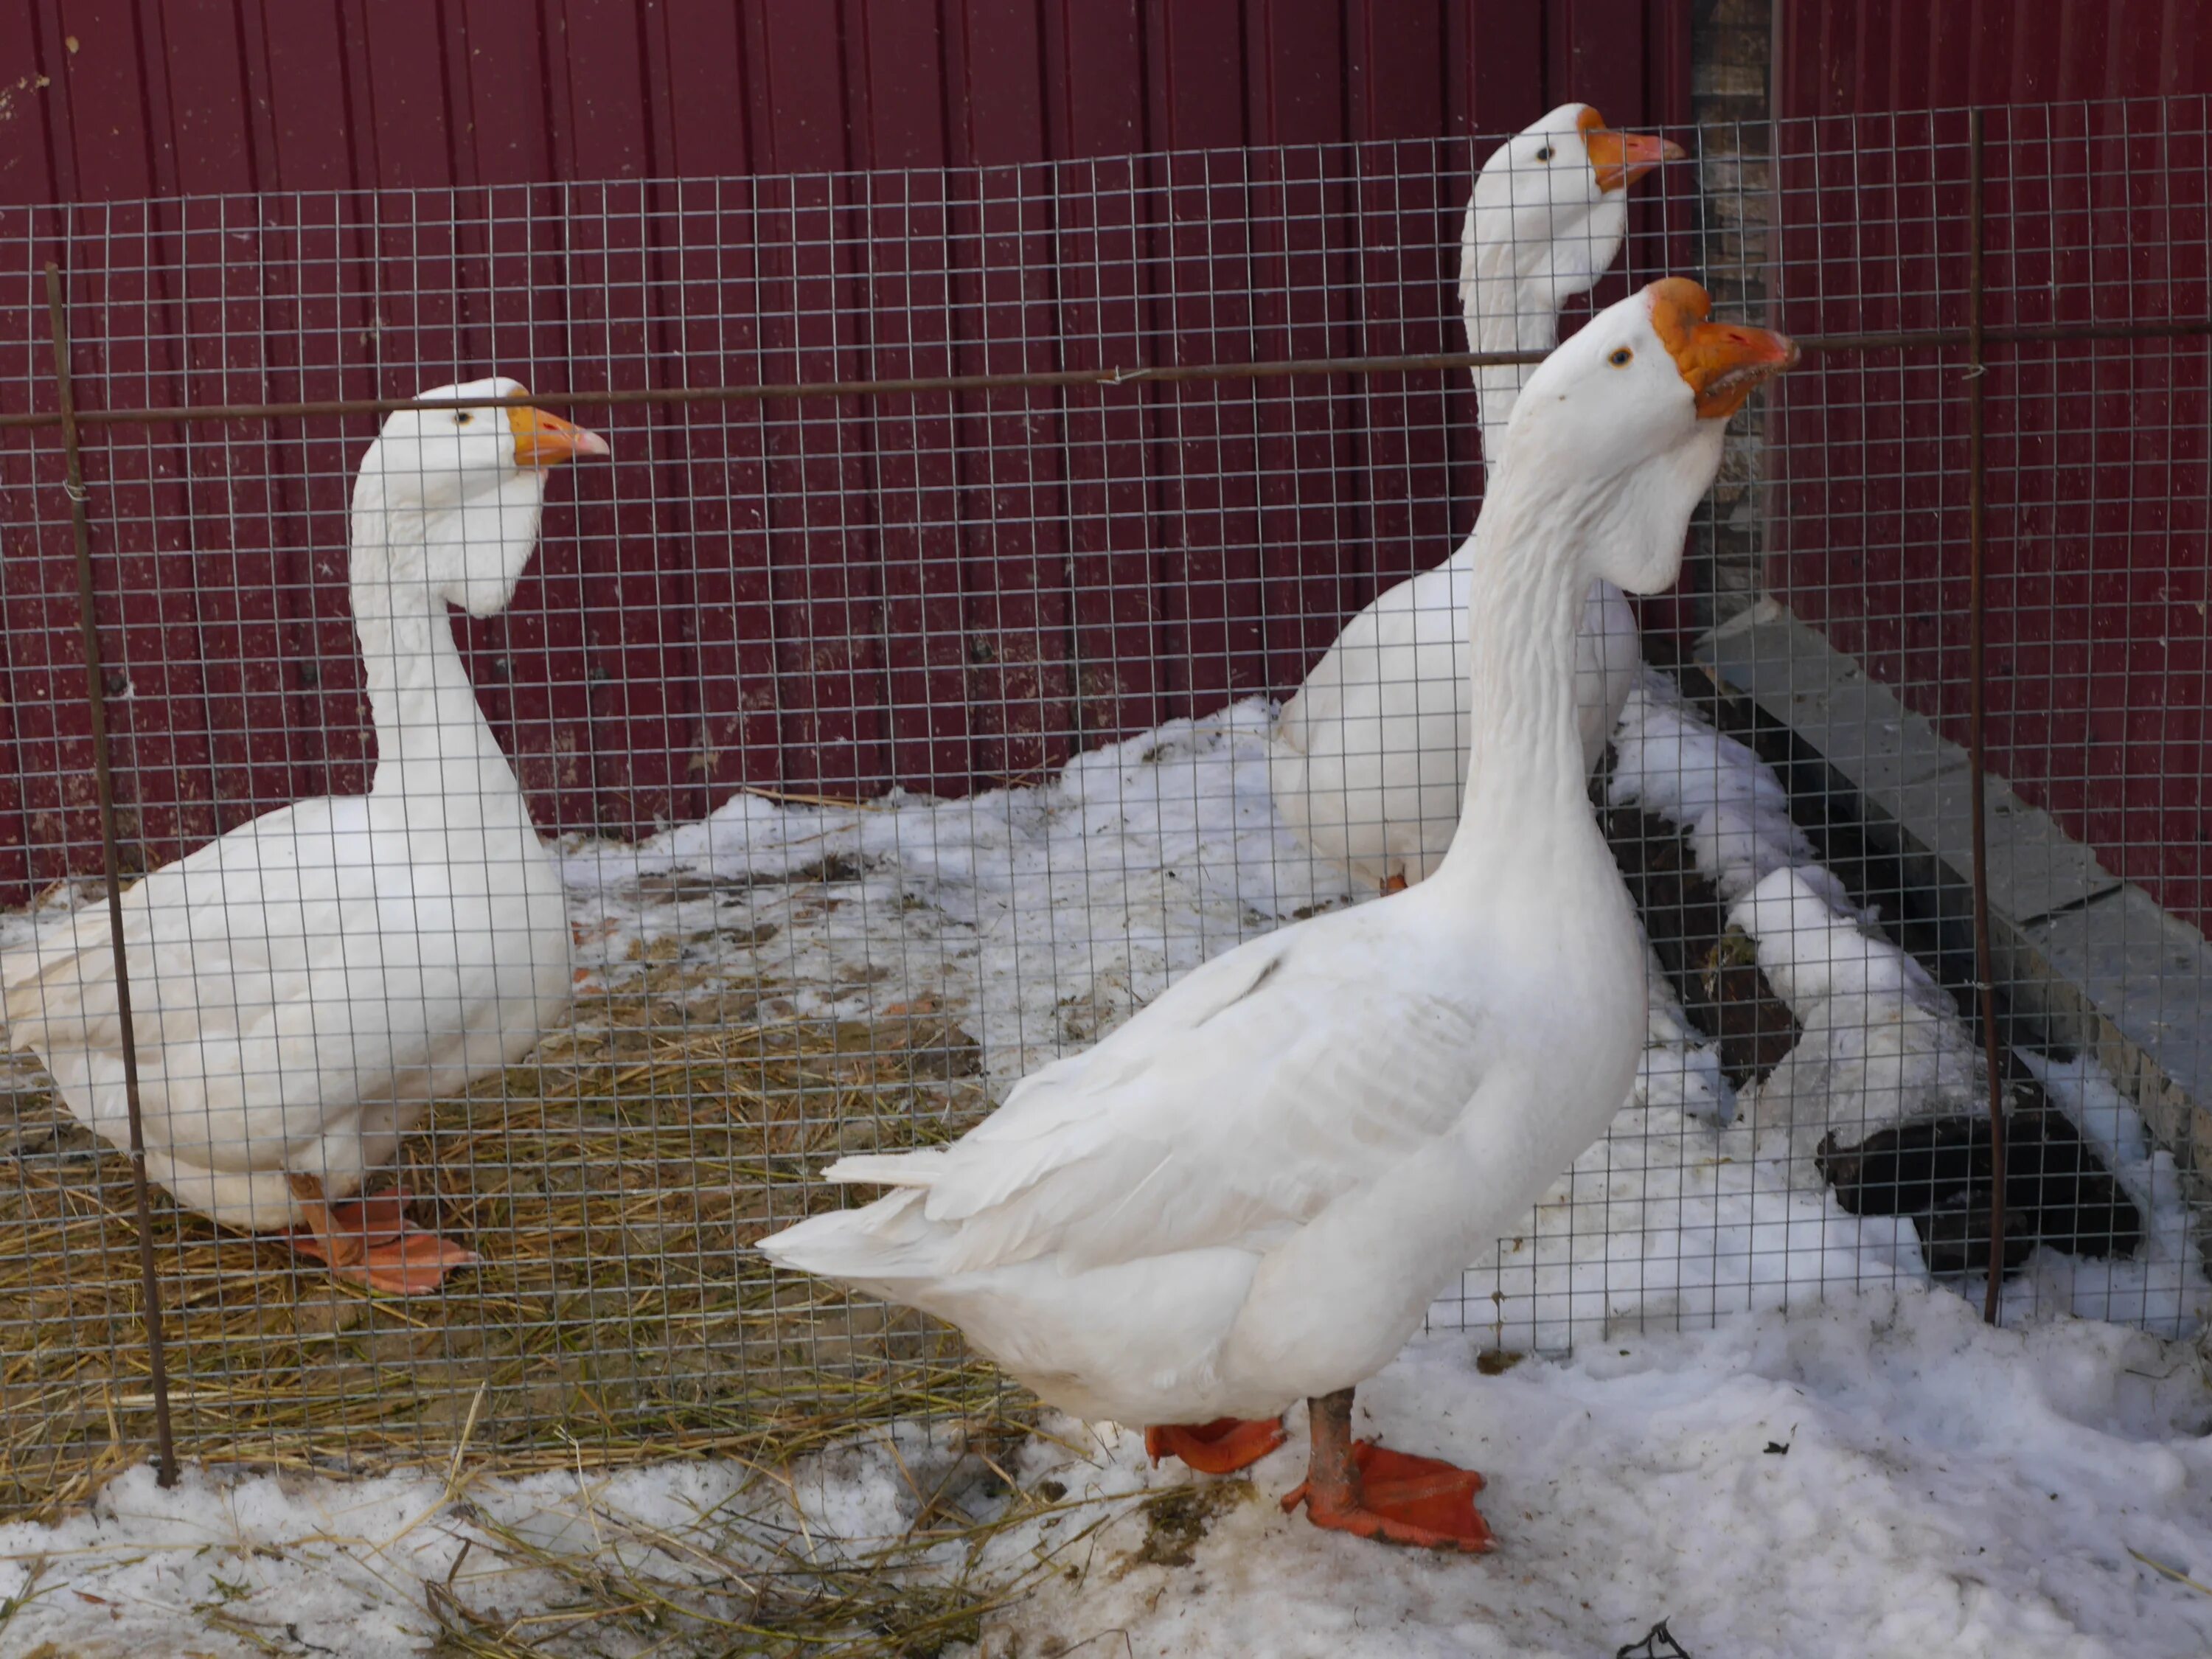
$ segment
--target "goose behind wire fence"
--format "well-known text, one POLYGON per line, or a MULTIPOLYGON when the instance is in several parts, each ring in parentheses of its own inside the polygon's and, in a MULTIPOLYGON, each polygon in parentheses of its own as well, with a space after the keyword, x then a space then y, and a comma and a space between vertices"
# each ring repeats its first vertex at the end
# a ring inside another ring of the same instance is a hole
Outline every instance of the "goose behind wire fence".
MULTIPOLYGON (((975 1122, 1026 1069, 1093 1040, 1181 973, 1241 939, 1376 890, 1301 839, 1270 781, 1277 713, 1353 616, 1461 544, 1483 492, 1482 427, 1469 370, 1346 364, 1462 350, 1459 234, 1473 179, 1504 136, 935 172, 208 198, 0 211, 16 301, 0 313, 0 416, 56 408, 41 266, 65 270, 126 882, 297 800, 360 795, 388 763, 356 623, 355 480, 380 415, 286 412, 102 421, 106 413, 395 398, 499 374, 608 440, 612 456, 554 475, 533 558, 505 608, 453 615, 457 659, 558 873, 568 922, 568 1012, 435 1100, 367 1187, 476 1260, 422 1296, 377 1295, 275 1235, 224 1229, 155 1188, 155 1252, 180 1449, 365 1468, 459 1444, 517 1462, 705 1446, 787 1448, 886 1414, 988 1413, 1013 1402, 941 1329, 767 1268, 749 1242, 836 1198, 813 1177, 836 1155, 936 1143, 975 1122)), ((1992 1208, 1965 839, 1968 126, 1957 112, 1676 131, 1684 154, 1634 185, 1620 257, 1561 324, 1660 274, 1696 275, 1730 314, 1832 344, 1742 419, 1679 591, 1636 613, 1641 658, 1592 787, 1653 949, 1650 1045, 1615 1128, 1433 1316, 1486 1350, 1545 1352, 1890 1281, 1978 1282, 1992 1208)), ((2197 1250, 2204 664, 2206 109, 2187 99, 1993 111, 1984 161, 1990 872, 2009 1133, 2006 1317, 2073 1311, 2186 1332, 2212 1297, 2197 1250)), ((77 1120, 39 1065, 18 1054, 0 1115, 0 1490, 33 1504, 137 1454, 151 1409, 127 1158, 77 1120)), ((0 945, 17 952, 103 896, 60 439, 43 424, 0 441, 11 507, 1 575, 0 945)))

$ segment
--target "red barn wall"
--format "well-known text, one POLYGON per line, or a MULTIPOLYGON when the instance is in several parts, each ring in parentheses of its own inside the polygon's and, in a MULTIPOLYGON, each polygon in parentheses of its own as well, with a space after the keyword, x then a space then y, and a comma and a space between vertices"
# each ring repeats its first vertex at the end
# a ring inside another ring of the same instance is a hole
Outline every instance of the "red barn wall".
MULTIPOLYGON (((1800 331, 1964 325, 1967 244, 1966 118, 1883 113, 1988 105, 1988 320, 1994 325, 2212 316, 2207 271, 2212 7, 2190 0, 1942 4, 1779 0, 1774 97, 1780 130, 1784 326, 1800 331)), ((2209 349, 2198 339, 1995 348, 1987 381, 1990 763, 2176 915, 2212 924, 2204 866, 2212 733, 2207 724, 2209 349)), ((1776 428, 1782 474, 1768 585, 1958 740, 1966 738, 1966 423, 1959 357, 1871 353, 1819 359, 1786 386, 1776 428)))
MULTIPOLYGON (((1455 228, 1478 132, 1509 131, 1571 96, 1627 125, 1682 120, 1689 108, 1688 0, 33 0, 0 16, 0 409, 52 407, 40 264, 68 264, 82 400, 93 407, 399 395, 499 368, 550 389, 897 376, 1449 348, 1455 228), (1407 215, 1429 216, 1437 246, 1405 250, 1407 215)), ((1295 681, 1347 608, 1451 546, 1476 483, 1465 387, 1382 382, 692 407, 634 405, 605 413, 618 461, 560 479, 538 566, 507 617, 461 628, 477 684, 546 828, 634 834, 703 814, 739 784, 864 796, 894 784, 953 793, 1055 763, 1074 747, 1295 681)), ((149 866, 283 800, 364 786, 371 754, 343 597, 348 474, 375 422, 350 418, 103 431, 88 453, 127 858, 149 866)), ((1 441, 0 898, 98 864, 59 455, 49 432, 1 441)))

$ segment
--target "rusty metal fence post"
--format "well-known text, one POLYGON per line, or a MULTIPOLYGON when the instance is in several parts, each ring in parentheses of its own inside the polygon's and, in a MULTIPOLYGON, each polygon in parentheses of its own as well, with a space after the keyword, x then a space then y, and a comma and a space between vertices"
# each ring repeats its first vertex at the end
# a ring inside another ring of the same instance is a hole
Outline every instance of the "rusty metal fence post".
POLYGON ((1992 1196, 1984 1317, 1992 1326, 1999 1322, 2007 1208, 2006 1139, 1989 900, 1985 793, 1986 617, 1985 568, 1985 361, 1984 357, 1985 112, 1979 106, 1968 111, 1969 186, 1968 325, 1967 334, 1969 597, 1968 629, 1970 823, 1975 977, 1989 1095, 1992 1196))
POLYGON ((88 508, 70 368, 70 337, 61 272, 54 262, 47 262, 45 271, 68 495, 70 501, 81 627, 91 731, 128 1121, 135 1215, 156 1442, 158 1484, 173 1486, 178 1473, 173 1438, 163 1331, 164 1313, 155 1259, 122 903, 104 672, 95 610, 95 592, 90 555, 88 508))

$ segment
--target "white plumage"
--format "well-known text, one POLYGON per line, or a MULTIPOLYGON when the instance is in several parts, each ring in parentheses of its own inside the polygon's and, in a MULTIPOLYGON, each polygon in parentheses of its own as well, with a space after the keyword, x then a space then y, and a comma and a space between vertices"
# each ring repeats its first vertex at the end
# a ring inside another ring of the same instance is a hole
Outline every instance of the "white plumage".
MULTIPOLYGON (((843 1159, 828 1176, 900 1188, 864 1209, 812 1218, 761 1242, 777 1263, 837 1278, 947 1318, 1048 1401, 1087 1417, 1158 1425, 1273 1415, 1297 1395, 1334 1396, 1385 1364, 1419 1325, 1432 1297, 1604 1128, 1630 1087, 1645 1029, 1643 948, 1625 890, 1587 805, 1572 696, 1575 625, 1592 574, 1650 592, 1674 579, 1688 514, 1715 475, 1729 397, 1785 360, 1786 342, 1739 329, 1713 352, 1702 289, 1662 283, 1604 312, 1533 378, 1513 426, 1514 453, 1477 526, 1470 766, 1458 836, 1431 880, 1413 891, 1314 919, 1244 945, 1193 971, 1097 1047, 1032 1073, 988 1120, 950 1148, 843 1159)), ((1376 1522, 1385 1534, 1479 1548, 1466 1527, 1431 1536, 1376 1522)), ((1325 1480, 1318 1408, 1315 1480, 1325 1480)))
MULTIPOLYGON (((1346 625, 1284 708, 1273 738, 1270 785, 1279 811, 1305 844, 1382 885, 1418 881, 1437 866, 1456 825, 1468 738, 1469 649, 1466 620, 1477 546, 1472 535, 1447 562, 1385 591, 1346 625)), ((1550 350, 1563 307, 1593 289, 1616 258, 1626 233, 1626 186, 1678 148, 1654 138, 1611 132, 1587 105, 1556 108, 1492 154, 1480 173, 1463 221, 1459 292, 1471 351, 1550 350)), ((1595 766, 1632 686, 1640 658, 1634 615, 1618 586, 1599 579, 1590 583, 1576 648, 1577 731, 1587 767, 1595 766)), ((1532 365, 1496 365, 1475 369, 1485 454, 1494 486, 1510 418, 1532 365)))
MULTIPOLYGON (((562 882, 531 822, 520 786, 477 704, 453 636, 448 603, 483 616, 504 608, 537 543, 547 468, 574 453, 605 453, 602 440, 531 409, 395 412, 362 460, 351 507, 351 600, 376 734, 377 763, 368 795, 307 799, 259 817, 138 882, 123 899, 148 1173, 183 1203, 228 1224, 256 1231, 301 1225, 331 1255, 326 1202, 356 1192, 434 1099, 522 1056, 567 1008, 572 976, 562 882)), ((71 1112, 112 1143, 128 1145, 121 1041, 106 907, 72 914, 0 960, 8 1040, 43 1060, 71 1112)), ((424 1251, 400 1248, 382 1288, 420 1289, 424 1251)), ((427 398, 508 396, 523 389, 501 379, 431 392, 427 398)), ((381 1284, 374 1261, 355 1276, 381 1284)), ((333 1261, 363 1255, 340 1243, 333 1261)))

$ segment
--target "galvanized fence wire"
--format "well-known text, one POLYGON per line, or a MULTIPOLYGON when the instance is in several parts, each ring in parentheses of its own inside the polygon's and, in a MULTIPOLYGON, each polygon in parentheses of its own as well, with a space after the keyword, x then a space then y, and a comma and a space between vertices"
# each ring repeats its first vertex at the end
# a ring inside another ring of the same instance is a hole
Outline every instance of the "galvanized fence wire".
MULTIPOLYGON (((0 1502, 55 1502, 140 1452, 166 1396, 181 1450, 358 1468, 459 1448, 516 1463, 716 1447, 785 1451, 878 1415, 995 1410, 999 1382, 926 1320, 769 1271, 749 1243, 835 1198, 815 1175, 837 1152, 931 1145, 975 1122, 1024 1071, 1089 1042, 1228 944, 1372 890, 1297 842, 1267 798, 1270 712, 1370 599, 1448 556, 1474 520, 1482 475, 1473 367, 1537 355, 1468 346, 1456 286, 1462 211, 1493 138, 1147 157, 1025 168, 168 201, 0 212, 19 297, 0 324, 3 533, 0 946, 26 949, 101 876, 104 823, 129 881, 293 801, 356 795, 421 732, 386 723, 349 600, 349 493, 379 415, 438 386, 507 374, 612 444, 554 473, 535 561, 502 613, 455 620, 461 664, 561 872, 574 1002, 534 1048, 439 1097, 368 1183, 410 1192, 416 1221, 479 1256, 428 1296, 371 1296, 275 1237, 218 1227, 155 1183, 142 1217, 114 1118, 95 1136, 22 1055, 0 1122, 0 1502), (55 374, 43 268, 54 262, 74 342, 55 374), (81 635, 72 526, 83 525, 100 629, 81 635)), ((1687 157, 1636 185, 1621 259, 1565 322, 1660 274, 1697 275, 1730 314, 1790 329, 1809 359, 1739 420, 1720 484, 1693 528, 1685 593, 1641 607, 1647 677, 1593 788, 1656 951, 1653 1047, 1615 1129, 1434 1313, 1487 1348, 1553 1348, 1882 1283, 1990 1276, 1991 1312, 2073 1311, 2189 1329, 2207 1294, 2195 1241, 2203 741, 2206 109, 2185 99, 1686 130, 1687 157)), ((134 1028, 163 1066, 149 1147, 180 1139, 169 1074, 222 1011, 178 1024, 167 985, 134 1028)), ((252 905, 238 894, 279 975, 313 966, 316 927, 252 905)))

